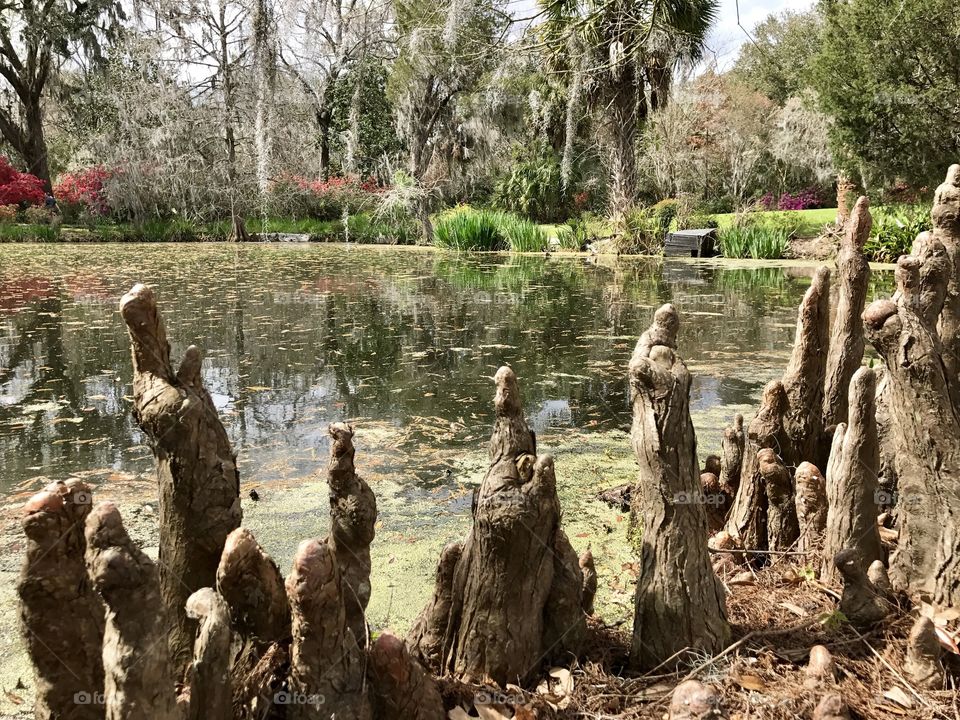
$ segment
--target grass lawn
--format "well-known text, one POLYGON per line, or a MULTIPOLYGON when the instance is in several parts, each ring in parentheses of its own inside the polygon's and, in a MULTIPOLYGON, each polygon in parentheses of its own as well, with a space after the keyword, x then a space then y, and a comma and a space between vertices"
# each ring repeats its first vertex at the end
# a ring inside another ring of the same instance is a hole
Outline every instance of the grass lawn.
MULTIPOLYGON (((768 220, 778 224, 783 223, 791 227, 796 235, 800 237, 813 237, 818 236, 825 226, 835 220, 837 212, 836 208, 822 208, 818 209, 787 211, 769 211, 750 213, 751 217, 755 218, 760 221, 768 220)), ((731 226, 737 216, 736 212, 713 215, 721 229, 731 226)))

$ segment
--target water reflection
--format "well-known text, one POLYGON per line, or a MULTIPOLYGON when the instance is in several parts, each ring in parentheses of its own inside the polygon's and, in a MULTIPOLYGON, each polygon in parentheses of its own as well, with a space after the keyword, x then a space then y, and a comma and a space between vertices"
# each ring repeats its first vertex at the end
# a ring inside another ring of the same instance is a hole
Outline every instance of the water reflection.
MULTIPOLYGON (((659 304, 670 300, 682 310, 681 351, 694 372, 693 406, 697 411, 753 401, 764 381, 779 374, 792 341, 796 306, 809 282, 810 268, 731 269, 712 264, 496 256, 464 257, 406 249, 320 246, 93 246, 38 246, 0 245, 0 489, 8 492, 31 478, 102 469, 141 473, 151 466, 150 454, 129 414, 131 369, 126 334, 116 308, 119 296, 137 280, 154 284, 177 358, 191 342, 205 351, 204 376, 241 458, 246 477, 262 481, 312 473, 325 450, 325 425, 333 419, 364 418, 368 426, 395 427, 409 443, 420 443, 425 458, 433 448, 481 444, 491 420, 490 378, 498 365, 509 362, 521 377, 527 407, 536 428, 627 429, 629 416, 624 369, 635 339, 659 304)), ((412 472, 422 480, 437 476, 426 464, 412 472)), ((875 293, 886 294, 890 280, 883 278, 875 293)), ((368 448, 380 442, 367 434, 368 448)))

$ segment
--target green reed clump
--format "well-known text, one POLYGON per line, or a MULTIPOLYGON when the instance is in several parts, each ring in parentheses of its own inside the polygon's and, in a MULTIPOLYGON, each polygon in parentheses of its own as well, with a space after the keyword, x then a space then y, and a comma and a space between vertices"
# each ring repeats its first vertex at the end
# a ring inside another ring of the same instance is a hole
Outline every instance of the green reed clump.
POLYGON ((742 227, 734 226, 721 231, 719 237, 721 252, 724 257, 731 258, 776 259, 783 258, 788 248, 789 240, 788 232, 782 228, 760 225, 742 227))
POLYGON ((442 214, 434 221, 434 243, 439 247, 460 251, 498 251, 531 252, 543 250, 547 244, 547 233, 539 226, 531 221, 509 213, 465 207, 458 207, 442 214))

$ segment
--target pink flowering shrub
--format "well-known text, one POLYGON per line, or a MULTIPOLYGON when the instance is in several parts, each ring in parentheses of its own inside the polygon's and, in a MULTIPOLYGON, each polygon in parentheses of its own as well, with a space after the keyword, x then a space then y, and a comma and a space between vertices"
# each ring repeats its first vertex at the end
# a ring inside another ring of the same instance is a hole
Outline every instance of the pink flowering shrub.
POLYGON ((273 181, 270 188, 270 214, 294 218, 307 217, 325 220, 339 219, 345 214, 354 215, 375 205, 381 190, 373 180, 362 181, 354 177, 332 177, 326 180, 309 180, 301 176, 284 173, 273 181))
POLYGON ((783 211, 812 209, 824 207, 823 197, 818 189, 814 187, 809 187, 794 193, 785 192, 778 197, 773 192, 769 192, 760 197, 759 204, 766 210, 779 210, 783 211))
POLYGON ((0 155, 0 205, 42 205, 45 199, 45 194, 42 180, 32 174, 19 172, 12 166, 6 157, 0 155))

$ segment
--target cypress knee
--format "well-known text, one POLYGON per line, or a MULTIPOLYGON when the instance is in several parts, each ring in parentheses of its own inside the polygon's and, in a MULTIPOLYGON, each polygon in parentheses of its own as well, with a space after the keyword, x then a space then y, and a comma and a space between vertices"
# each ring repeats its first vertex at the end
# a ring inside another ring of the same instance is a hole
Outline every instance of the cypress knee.
POLYGON ((354 463, 353 428, 345 423, 334 423, 328 429, 332 439, 328 472, 328 482, 330 489, 331 542, 344 584, 347 621, 360 645, 365 647, 367 639, 365 612, 371 594, 370 575, 371 568, 370 545, 374 538, 377 515, 376 498, 366 482, 355 473, 354 463))
POLYGON ((239 480, 235 456, 214 405, 200 378, 201 358, 196 346, 188 348, 178 371, 173 370, 164 324, 159 314, 152 290, 139 283, 121 299, 120 310, 128 329, 132 348, 134 416, 150 441, 155 458, 159 486, 160 578, 162 597, 168 613, 174 623, 168 639, 178 673, 185 668, 191 656, 196 623, 187 617, 185 609, 187 598, 198 589, 215 586, 216 572, 227 535, 240 524, 239 480))
POLYGON ((864 313, 867 337, 884 360, 887 407, 889 414, 888 443, 892 446, 898 484, 899 545, 890 560, 890 577, 895 588, 930 595, 936 604, 960 605, 960 527, 956 526, 960 515, 960 494, 954 491, 960 472, 960 414, 952 399, 950 378, 944 356, 947 352, 938 329, 953 267, 943 243, 924 233, 914 245, 915 255, 899 258, 896 274, 899 291, 895 300, 877 300, 864 313))
POLYGON ((695 434, 689 411, 690 374, 676 350, 679 316, 672 304, 658 308, 652 325, 640 338, 630 362, 629 373, 633 410, 631 440, 640 470, 632 510, 642 527, 631 662, 642 670, 654 667, 683 652, 719 653, 731 636, 727 621, 724 590, 713 571, 707 548, 707 517, 700 493, 695 434))
POLYGON ((104 695, 107 720, 179 720, 180 714, 176 704, 174 676, 166 640, 171 624, 161 597, 157 567, 130 539, 123 525, 119 511, 113 503, 101 503, 92 510, 86 521, 86 565, 93 586, 107 605, 102 656, 105 678, 104 695))
POLYGON ((105 608, 92 587, 86 571, 84 525, 91 508, 90 489, 78 480, 51 484, 24 505, 22 524, 26 538, 26 553, 17 584, 20 620, 25 645, 33 664, 36 683, 35 714, 37 720, 56 720, 60 718, 79 720, 96 720, 104 718, 104 708, 100 701, 104 686, 102 655, 105 608))

